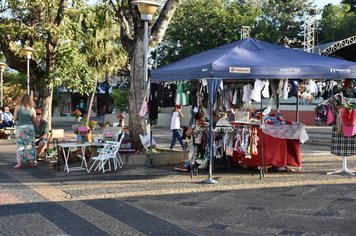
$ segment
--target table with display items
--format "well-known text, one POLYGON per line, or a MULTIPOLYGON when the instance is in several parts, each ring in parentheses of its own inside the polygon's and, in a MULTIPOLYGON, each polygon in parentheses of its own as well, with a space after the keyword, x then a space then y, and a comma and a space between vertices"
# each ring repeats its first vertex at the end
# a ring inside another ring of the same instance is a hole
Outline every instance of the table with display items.
POLYGON ((301 168, 301 156, 300 143, 304 143, 309 138, 305 130, 304 124, 298 123, 294 124, 285 124, 277 126, 275 125, 263 125, 263 136, 260 128, 257 129, 257 134, 259 138, 258 147, 257 145, 258 155, 252 155, 251 158, 247 158, 239 152, 235 151, 233 153, 233 161, 238 163, 248 168, 254 168, 262 166, 265 167, 281 167, 292 166, 301 168), (263 158, 261 157, 263 152, 263 158))
POLYGON ((64 171, 67 171, 68 174, 71 171, 81 170, 85 170, 88 171, 88 168, 85 156, 85 151, 86 147, 88 147, 92 145, 91 143, 84 143, 72 142, 69 142, 65 143, 59 143, 58 146, 62 149, 64 162, 64 171), (72 149, 80 149, 81 151, 81 165, 79 166, 73 167, 69 167, 68 162, 70 154, 70 153, 72 149))
MULTIPOLYGON (((87 142, 83 143, 73 142, 69 142, 65 143, 59 143, 58 145, 62 150, 63 154, 64 166, 64 171, 67 171, 68 174, 71 171, 84 170, 88 171, 88 166, 89 158, 87 161, 86 156, 89 156, 90 159, 93 155, 95 155, 99 153, 101 148, 104 147, 105 143, 103 142, 87 142), (81 152, 81 166, 69 167, 69 159, 71 151, 72 150, 78 150, 78 148, 81 152)), ((125 153, 134 153, 135 151, 134 149, 128 148, 124 148, 120 147, 119 152, 120 154, 125 153)), ((58 157, 58 162, 60 161, 58 157)))

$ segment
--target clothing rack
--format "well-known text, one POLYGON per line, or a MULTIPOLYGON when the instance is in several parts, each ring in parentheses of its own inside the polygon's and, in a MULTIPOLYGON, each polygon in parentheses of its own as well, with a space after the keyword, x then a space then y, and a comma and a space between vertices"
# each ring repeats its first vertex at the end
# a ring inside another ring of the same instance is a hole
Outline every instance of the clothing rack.
POLYGON ((328 104, 330 101, 331 100, 337 98, 339 95, 341 99, 342 102, 344 99, 347 99, 347 98, 344 98, 343 93, 341 92, 336 94, 335 94, 331 97, 323 101, 316 106, 328 104))
POLYGON ((348 99, 349 98, 344 98, 343 94, 344 93, 340 92, 336 94, 335 94, 327 99, 323 101, 318 104, 317 105, 317 106, 329 104, 331 100, 332 101, 334 99, 336 99, 339 95, 342 102, 344 99, 348 99))

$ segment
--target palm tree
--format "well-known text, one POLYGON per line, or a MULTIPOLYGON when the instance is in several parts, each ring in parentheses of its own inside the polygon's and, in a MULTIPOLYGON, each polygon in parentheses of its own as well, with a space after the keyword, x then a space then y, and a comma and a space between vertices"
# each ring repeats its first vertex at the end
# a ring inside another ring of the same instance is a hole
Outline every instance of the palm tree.
POLYGON ((126 65, 127 59, 126 55, 123 49, 122 49, 118 32, 119 30, 118 26, 113 19, 113 15, 108 8, 107 5, 97 5, 97 6, 88 10, 84 15, 82 23, 84 31, 82 52, 86 58, 88 65, 91 69, 94 76, 92 90, 89 91, 89 101, 87 109, 88 111, 86 122, 89 122, 91 109, 96 92, 97 83, 103 81, 106 77, 115 76, 115 73, 126 65))

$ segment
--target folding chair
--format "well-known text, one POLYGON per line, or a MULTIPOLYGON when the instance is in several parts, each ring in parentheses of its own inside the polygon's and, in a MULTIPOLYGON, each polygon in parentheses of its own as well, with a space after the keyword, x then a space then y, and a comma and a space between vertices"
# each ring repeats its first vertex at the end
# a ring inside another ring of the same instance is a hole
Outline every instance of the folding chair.
POLYGON ((115 172, 118 168, 122 168, 123 164, 123 162, 120 156, 119 151, 120 146, 125 134, 123 131, 119 136, 120 136, 118 142, 110 141, 106 141, 103 148, 102 149, 97 156, 91 158, 95 161, 94 162, 88 171, 88 173, 91 171, 94 166, 96 166, 95 167, 94 171, 98 171, 102 170, 104 174, 107 171, 111 171, 111 159, 113 162, 115 172), (106 169, 106 162, 108 167, 106 169))
POLYGON ((102 135, 104 139, 104 140, 111 141, 119 141, 118 139, 119 135, 123 132, 122 129, 123 131, 122 127, 106 127, 103 132, 102 135))
MULTIPOLYGON (((117 147, 116 154, 117 155, 112 155, 111 154, 110 159, 112 159, 114 166, 114 168, 115 172, 118 168, 122 168, 123 166, 123 162, 120 155, 119 151, 121 144, 122 140, 124 137, 124 133, 122 133, 120 138, 119 141, 120 142, 107 141, 108 144, 115 146, 116 149, 117 147)), ((109 161, 110 163, 110 160, 109 161)))

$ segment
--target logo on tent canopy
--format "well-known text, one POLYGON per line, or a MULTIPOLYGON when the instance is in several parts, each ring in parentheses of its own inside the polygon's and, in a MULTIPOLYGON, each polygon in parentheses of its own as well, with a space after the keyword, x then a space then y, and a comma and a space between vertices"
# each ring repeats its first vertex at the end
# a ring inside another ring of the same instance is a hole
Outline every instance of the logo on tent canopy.
POLYGON ((299 68, 280 68, 280 72, 289 73, 300 73, 301 71, 301 69, 299 68))
POLYGON ((229 67, 229 72, 232 73, 251 73, 251 68, 247 67, 229 67))
POLYGON ((330 73, 351 73, 351 69, 348 68, 346 69, 330 68, 330 73))

